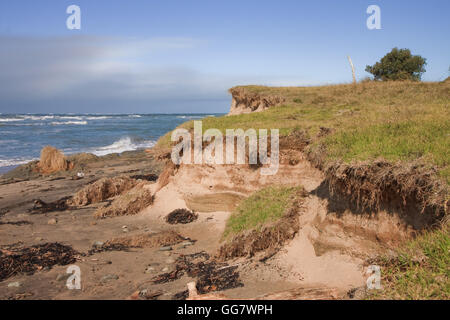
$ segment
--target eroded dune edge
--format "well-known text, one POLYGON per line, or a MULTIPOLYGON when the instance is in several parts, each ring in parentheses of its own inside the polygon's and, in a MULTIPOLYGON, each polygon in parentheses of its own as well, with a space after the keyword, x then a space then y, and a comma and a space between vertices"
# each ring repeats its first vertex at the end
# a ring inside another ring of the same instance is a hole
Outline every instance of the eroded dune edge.
MULTIPOLYGON (((276 175, 260 175, 261 165, 173 164, 169 157, 173 144, 166 134, 153 149, 99 157, 84 155, 66 157, 54 149, 43 150, 42 160, 22 166, 2 176, 0 188, 0 240, 1 248, 0 297, 22 299, 50 298, 57 299, 185 299, 190 297, 197 299, 338 299, 382 297, 405 298, 396 287, 395 274, 383 279, 385 289, 371 293, 366 288, 367 270, 370 265, 378 265, 384 270, 390 270, 399 263, 399 252, 405 245, 426 236, 430 245, 439 241, 439 247, 448 252, 448 142, 439 135, 448 133, 448 101, 449 81, 442 83, 368 83, 310 88, 272 88, 251 86, 231 89, 232 105, 229 116, 203 119, 203 129, 280 128, 280 162, 276 175), (66 269, 71 263, 79 266, 82 272, 82 289, 69 291, 66 286, 66 269), (50 258, 35 260, 36 256, 50 258)), ((416 267, 424 271, 431 258, 418 245, 409 254, 416 267)), ((448 282, 447 274, 437 270, 432 287, 437 291, 448 282)), ((180 126, 192 131, 192 121, 180 126)), ((440 291, 441 298, 449 293, 440 291)))

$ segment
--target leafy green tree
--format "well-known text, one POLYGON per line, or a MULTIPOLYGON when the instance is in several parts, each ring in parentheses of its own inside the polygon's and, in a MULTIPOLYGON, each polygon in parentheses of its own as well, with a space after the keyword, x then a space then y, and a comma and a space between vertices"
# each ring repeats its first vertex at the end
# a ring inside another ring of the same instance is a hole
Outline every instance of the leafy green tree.
POLYGON ((391 52, 387 53, 380 61, 371 66, 366 66, 365 72, 373 74, 375 80, 413 80, 417 81, 421 79, 422 74, 426 71, 424 67, 426 64, 426 59, 418 55, 412 55, 409 49, 403 49, 393 48, 391 52))

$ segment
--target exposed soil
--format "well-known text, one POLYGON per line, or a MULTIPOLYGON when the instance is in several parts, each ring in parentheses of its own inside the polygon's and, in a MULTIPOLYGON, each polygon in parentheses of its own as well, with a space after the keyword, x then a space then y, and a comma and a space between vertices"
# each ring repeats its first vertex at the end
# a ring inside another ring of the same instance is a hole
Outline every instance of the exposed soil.
POLYGON ((103 207, 99 208, 95 213, 95 218, 102 218, 119 216, 126 215, 134 215, 138 213, 145 208, 153 203, 153 194, 147 189, 145 183, 140 183, 131 189, 120 194, 112 200, 112 202, 103 207))
POLYGON ((129 190, 138 184, 137 180, 126 176, 118 176, 120 177, 106 178, 102 178, 97 181, 93 183, 88 185, 76 193, 69 201, 70 204, 78 206, 85 206, 94 203, 102 202, 110 198, 121 194, 124 192, 129 190))
POLYGON ((253 230, 239 234, 226 241, 220 248, 218 252, 218 259, 225 260, 238 257, 253 257, 256 253, 266 251, 266 255, 259 260, 264 261, 273 256, 288 240, 292 240, 298 232, 300 228, 299 221, 299 215, 301 214, 304 194, 297 196, 292 206, 284 216, 274 223, 271 223, 261 228, 261 230, 253 230))
POLYGON ((190 239, 183 237, 177 233, 173 231, 164 232, 145 234, 140 234, 132 236, 120 237, 109 240, 104 244, 107 246, 122 246, 134 248, 151 248, 165 246, 171 246, 190 239))
POLYGON ((67 209, 68 209, 68 205, 67 201, 71 199, 71 197, 64 197, 64 198, 48 203, 44 202, 43 200, 39 199, 34 200, 34 206, 28 211, 32 214, 41 214, 50 212, 55 211, 63 211, 67 209))
POLYGON ((259 94, 249 92, 241 88, 233 88, 228 91, 232 94, 232 103, 229 115, 233 115, 245 113, 258 112, 262 111, 266 109, 277 105, 285 101, 284 97, 273 95, 269 95, 263 96, 259 94))
MULTIPOLYGON (((390 210, 368 208, 363 212, 354 209, 344 198, 331 194, 323 173, 311 165, 302 155, 304 137, 298 134, 296 143, 286 142, 286 161, 281 162, 277 175, 261 176, 258 168, 234 165, 213 166, 205 165, 168 166, 162 171, 162 163, 153 159, 151 154, 140 152, 98 157, 83 156, 83 161, 76 168, 84 173, 83 178, 73 179, 77 172, 66 171, 45 175, 30 171, 30 165, 17 169, 0 179, 0 247, 9 252, 26 252, 18 272, 4 271, 6 275, 0 281, 0 299, 183 299, 187 297, 187 284, 195 280, 198 294, 220 293, 232 299, 278 297, 328 299, 347 298, 347 291, 364 286, 366 261, 380 253, 385 253, 413 235, 416 229, 401 213, 390 210), (307 192, 300 203, 275 225, 268 226, 260 233, 240 235, 227 244, 221 241, 228 217, 239 201, 258 189, 275 184, 302 186, 307 192), (80 267, 82 274, 82 290, 68 290, 65 284, 66 262, 80 267), (34 263, 30 254, 58 242, 53 258, 34 263), (168 216, 179 224, 170 224, 165 220, 168 216), (161 172, 158 182, 153 178, 161 172), (7 286, 18 281, 18 286, 7 286), (197 218, 193 220, 192 209, 197 218)), ((0 259, 12 256, 1 251, 0 259)))

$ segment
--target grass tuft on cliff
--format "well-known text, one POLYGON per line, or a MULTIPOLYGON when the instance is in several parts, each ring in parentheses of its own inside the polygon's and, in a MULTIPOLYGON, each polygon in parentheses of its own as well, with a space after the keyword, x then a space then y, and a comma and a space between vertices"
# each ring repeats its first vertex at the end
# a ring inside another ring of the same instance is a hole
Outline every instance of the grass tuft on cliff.
POLYGON ((234 211, 228 220, 226 226, 224 233, 224 238, 235 235, 244 231, 253 230, 258 230, 268 223, 275 222, 281 218, 282 218, 293 202, 296 196, 303 194, 303 190, 301 187, 279 186, 270 186, 256 192, 246 199, 242 201, 234 211))

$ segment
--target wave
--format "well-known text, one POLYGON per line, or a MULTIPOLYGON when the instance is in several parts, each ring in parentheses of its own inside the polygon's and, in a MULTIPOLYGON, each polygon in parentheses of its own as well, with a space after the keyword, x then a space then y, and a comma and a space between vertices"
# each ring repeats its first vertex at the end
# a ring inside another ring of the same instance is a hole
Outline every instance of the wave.
POLYGON ((140 149, 149 148, 155 146, 155 141, 134 141, 129 137, 125 137, 107 146, 96 148, 89 151, 88 152, 92 153, 98 156, 101 156, 114 153, 121 153, 127 151, 132 151, 140 149))
POLYGON ((86 121, 68 121, 64 122, 51 122, 52 125, 87 125, 88 122, 86 121))
POLYGON ((23 121, 26 119, 16 118, 2 118, 1 120, 0 118, 0 122, 12 122, 23 121))
POLYGON ((25 164, 31 161, 38 160, 40 159, 36 158, 28 158, 30 159, 22 158, 15 158, 13 159, 0 159, 0 167, 4 167, 15 166, 25 164))
POLYGON ((48 123, 40 122, 36 123, 26 123, 14 124, 16 123, 12 124, 8 124, 8 126, 16 127, 23 126, 43 126, 48 125, 48 123))
POLYGON ((63 119, 78 120, 83 120, 83 117, 79 116, 57 116, 54 118, 59 119, 63 119))
POLYGON ((139 115, 131 114, 132 115, 128 115, 128 117, 135 118, 140 118, 143 116, 139 115))
POLYGON ((112 117, 108 116, 89 116, 84 119, 89 120, 96 120, 109 119, 112 117))
POLYGON ((54 119, 56 117, 53 115, 37 116, 31 115, 23 115, 25 116, 20 116, 25 120, 41 121, 44 120, 54 119))

